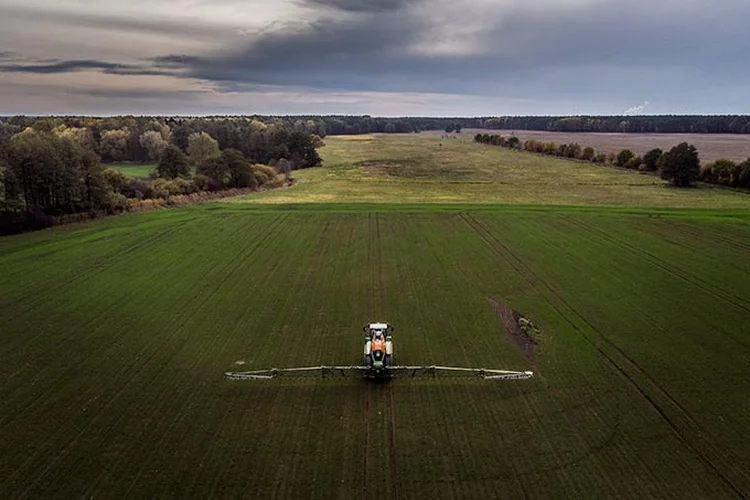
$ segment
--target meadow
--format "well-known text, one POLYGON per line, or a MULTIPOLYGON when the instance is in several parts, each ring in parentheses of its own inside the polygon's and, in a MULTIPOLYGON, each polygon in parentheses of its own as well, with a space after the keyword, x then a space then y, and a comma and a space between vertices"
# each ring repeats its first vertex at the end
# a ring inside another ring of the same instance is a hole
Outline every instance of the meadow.
MULTIPOLYGON (((552 175, 582 165, 456 141, 435 152, 433 140, 394 136, 377 147, 360 138, 362 150, 339 138, 326 138, 325 168, 297 173, 299 184, 231 201, 118 217, 0 239, 0 314, 3 320, 0 360, 0 497, 45 497, 463 498, 652 497, 677 498, 744 498, 750 495, 750 447, 745 437, 750 407, 745 388, 750 351, 747 320, 750 309, 750 213, 741 194, 723 190, 670 191, 671 205, 643 188, 628 197, 615 189, 587 204, 574 202, 600 191, 573 183, 546 184, 510 201, 506 193, 525 190, 526 173, 537 162, 552 175), (528 381, 398 380, 383 385, 357 380, 226 381, 225 370, 361 362, 362 324, 379 319, 395 324, 395 357, 399 364, 439 364, 536 371, 528 381), (504 330, 491 299, 522 313, 539 327, 539 343, 532 359, 524 354, 504 330), (468 151, 469 180, 450 168, 460 151, 468 151), (386 160, 407 165, 406 174, 367 170, 386 160), (488 187, 471 199, 468 181, 484 177, 488 187), (422 156, 435 159, 435 172, 424 172, 430 162, 412 160, 422 156), (326 185, 338 197, 320 204, 326 185), (547 206, 538 189, 560 203, 547 206), (457 191, 448 202, 432 195, 457 191)), ((641 175, 598 167, 596 186, 610 184, 626 191, 641 175)))
POLYGON ((148 178, 152 172, 154 172, 156 165, 154 164, 129 164, 106 164, 105 167, 112 168, 121 172, 128 177, 143 178, 148 178))
POLYGON ((455 139, 441 139, 440 134, 406 134, 327 137, 321 153, 326 167, 293 172, 298 184, 291 189, 275 190, 232 200, 241 203, 277 204, 296 203, 443 203, 555 205, 682 208, 750 209, 750 196, 705 184, 689 190, 675 189, 657 177, 627 170, 544 156, 487 145, 473 143, 473 134, 455 139))

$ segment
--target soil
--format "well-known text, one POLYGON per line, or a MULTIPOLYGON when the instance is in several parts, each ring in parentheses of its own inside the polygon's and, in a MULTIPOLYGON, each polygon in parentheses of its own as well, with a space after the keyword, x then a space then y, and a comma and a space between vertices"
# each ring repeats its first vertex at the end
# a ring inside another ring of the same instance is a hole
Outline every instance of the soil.
POLYGON ((750 157, 750 136, 742 134, 676 134, 600 133, 579 132, 575 133, 519 130, 465 130, 462 137, 470 139, 477 133, 485 133, 502 135, 507 137, 513 134, 523 141, 531 139, 547 142, 556 142, 557 144, 578 142, 582 147, 591 146, 599 152, 616 153, 623 149, 627 148, 641 155, 654 148, 668 150, 682 142, 687 142, 697 147, 701 162, 709 162, 721 158, 726 158, 740 162, 750 157))
POLYGON ((490 303, 493 308, 500 318, 503 324, 505 330, 509 337, 524 353, 530 362, 534 363, 536 349, 538 344, 536 340, 529 337, 520 327, 518 321, 522 316, 519 312, 505 306, 493 298, 489 298, 490 303))

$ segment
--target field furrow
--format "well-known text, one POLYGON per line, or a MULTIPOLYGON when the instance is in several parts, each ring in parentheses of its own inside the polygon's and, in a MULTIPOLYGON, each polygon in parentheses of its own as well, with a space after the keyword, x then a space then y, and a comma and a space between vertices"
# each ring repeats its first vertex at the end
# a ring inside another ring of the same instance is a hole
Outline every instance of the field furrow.
POLYGON ((743 437, 750 412, 744 388, 750 343, 742 325, 747 315, 746 255, 747 232, 735 221, 646 217, 642 214, 488 209, 445 210, 248 208, 211 206, 144 214, 3 240, 0 249, 0 311, 3 321, 0 349, 0 497, 48 497, 463 498, 723 498, 748 497, 750 452, 743 437), (397 379, 382 385, 355 379, 284 379, 254 382, 224 381, 224 371, 280 367, 362 363, 362 324, 382 320, 394 324, 395 364, 463 366, 536 371, 527 381, 487 381, 479 379, 397 379), (514 342, 488 298, 524 314, 540 329, 533 360, 514 342))

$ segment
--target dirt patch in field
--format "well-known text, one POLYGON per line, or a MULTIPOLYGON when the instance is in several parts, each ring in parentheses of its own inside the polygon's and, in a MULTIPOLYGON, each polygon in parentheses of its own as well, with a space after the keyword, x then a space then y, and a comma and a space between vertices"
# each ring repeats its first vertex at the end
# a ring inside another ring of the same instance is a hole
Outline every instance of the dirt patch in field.
POLYGON ((473 138, 473 134, 480 133, 498 134, 505 136, 514 135, 523 141, 531 139, 546 142, 556 142, 557 144, 578 142, 582 147, 589 146, 595 148, 598 152, 617 153, 621 150, 627 148, 641 155, 654 148, 668 150, 682 142, 688 142, 697 148, 701 161, 705 162, 714 161, 720 158, 726 158, 741 162, 750 157, 750 142, 747 135, 741 134, 677 134, 655 133, 646 134, 632 133, 557 132, 516 130, 465 130, 465 136, 473 138))
POLYGON ((489 302, 502 321, 505 330, 510 338, 524 353, 529 361, 534 365, 535 357, 535 352, 538 345, 538 340, 528 333, 528 327, 525 331, 522 327, 525 321, 530 322, 517 311, 505 306, 493 298, 488 298, 489 302))

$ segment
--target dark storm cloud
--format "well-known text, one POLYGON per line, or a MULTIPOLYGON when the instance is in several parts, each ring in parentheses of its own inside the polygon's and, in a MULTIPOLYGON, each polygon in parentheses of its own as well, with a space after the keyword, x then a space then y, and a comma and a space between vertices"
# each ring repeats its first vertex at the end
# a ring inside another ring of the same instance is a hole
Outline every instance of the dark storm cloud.
POLYGON ((173 73, 144 66, 114 63, 96 60, 69 60, 65 61, 56 61, 39 64, 0 64, 0 71, 10 73, 54 74, 68 73, 97 70, 108 74, 131 75, 172 75, 173 73))
POLYGON ((201 63, 202 59, 194 56, 174 54, 156 57, 151 59, 155 68, 182 68, 191 65, 196 65, 201 63))
POLYGON ((417 1, 413 0, 305 0, 301 3, 314 7, 319 7, 330 8, 343 11, 354 12, 378 12, 398 10, 417 1))
POLYGON ((413 47, 465 42, 460 18, 454 26, 437 24, 426 9, 402 9, 407 0, 378 3, 337 0, 310 0, 306 3, 349 10, 353 15, 324 18, 300 28, 261 33, 253 42, 229 55, 169 60, 171 65, 184 67, 191 76, 213 81, 276 85, 306 86, 342 90, 375 90, 471 94, 492 92, 503 86, 523 85, 527 91, 538 89, 573 95, 591 91, 611 92, 613 84, 631 91, 642 80, 660 78, 668 72, 697 76, 724 71, 734 77, 746 74, 747 68, 737 63, 744 60, 750 38, 742 21, 750 16, 750 3, 730 0, 718 7, 706 0, 687 3, 609 2, 578 5, 550 4, 543 10, 508 4, 487 12, 476 29, 483 30, 474 50, 456 54, 420 52, 413 47), (457 29, 459 34, 441 40, 440 29, 457 29), (632 82, 615 81, 626 73, 635 75, 632 82))
POLYGON ((111 99, 120 99, 131 100, 150 99, 186 101, 209 94, 211 93, 207 91, 197 90, 176 90, 141 89, 136 88, 132 89, 87 89, 69 91, 70 94, 92 97, 111 99))

